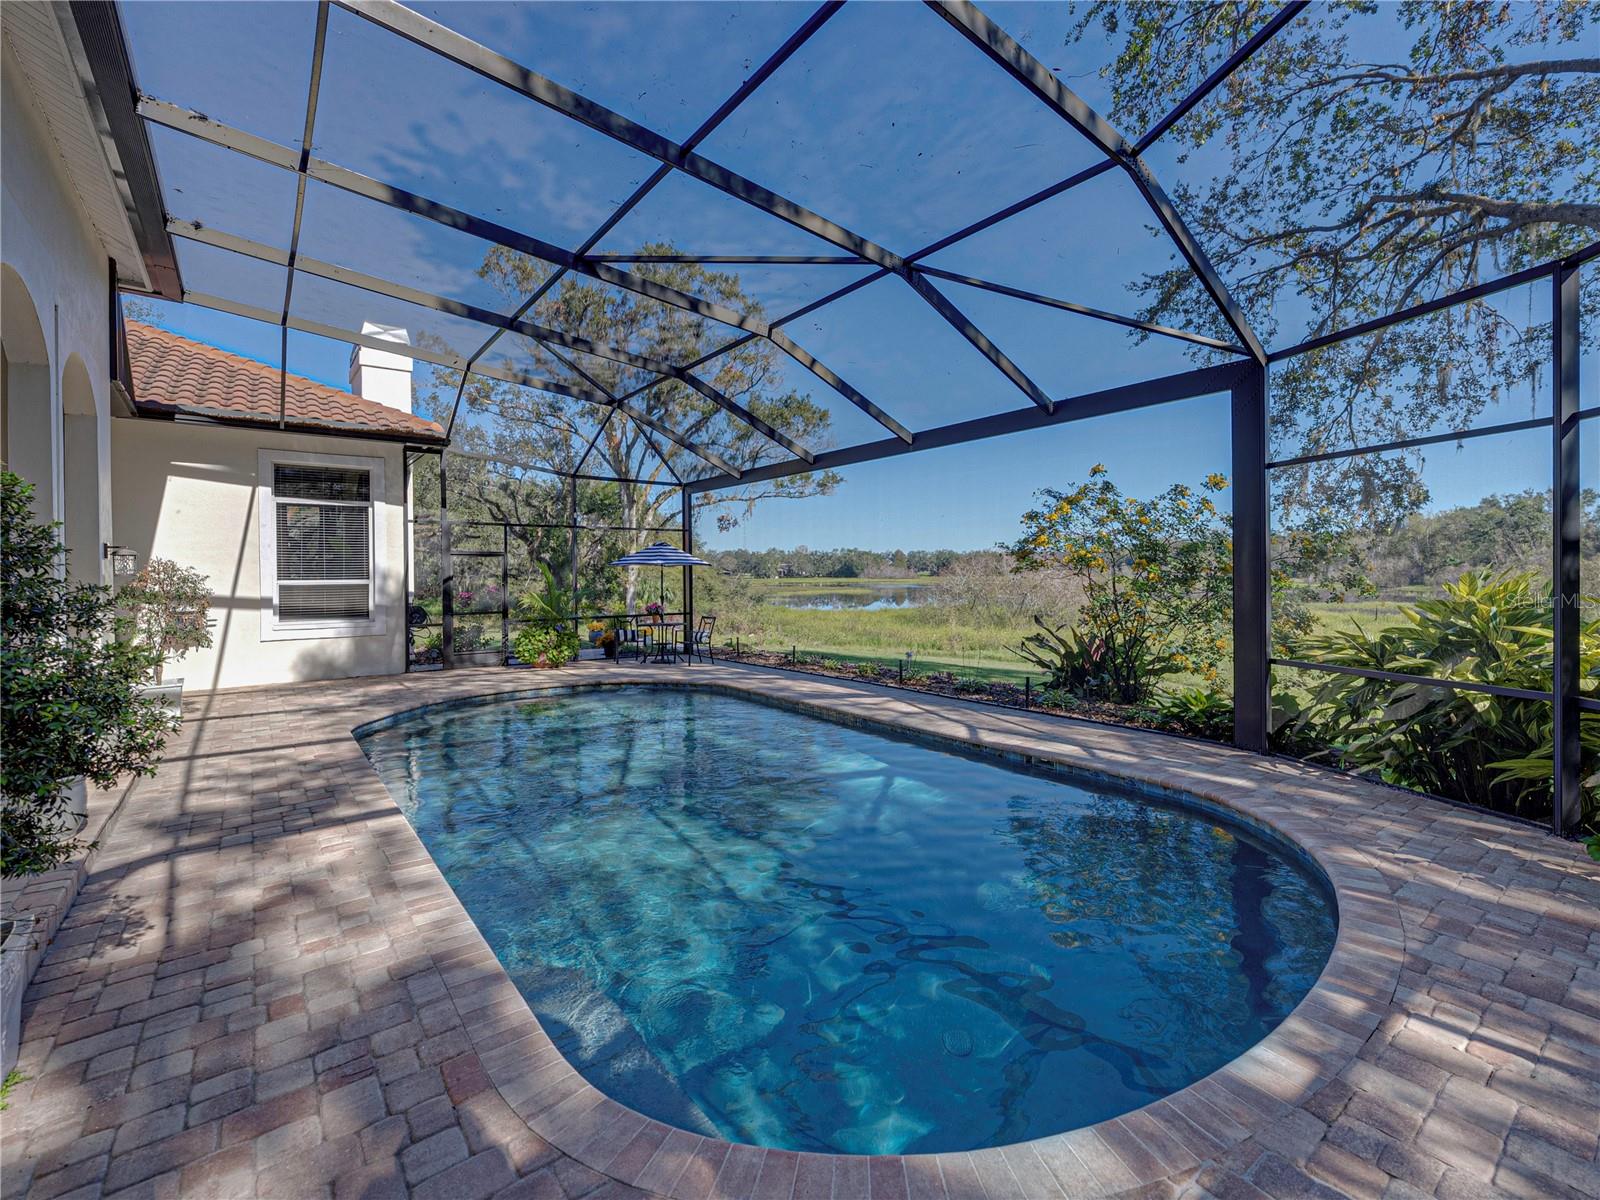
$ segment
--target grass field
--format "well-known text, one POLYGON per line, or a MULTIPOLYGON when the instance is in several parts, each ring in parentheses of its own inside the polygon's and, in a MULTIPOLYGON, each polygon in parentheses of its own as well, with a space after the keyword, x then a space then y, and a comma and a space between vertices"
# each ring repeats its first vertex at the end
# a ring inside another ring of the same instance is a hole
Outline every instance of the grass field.
MULTIPOLYGON (((744 647, 786 652, 792 648, 892 666, 911 651, 916 662, 928 670, 951 670, 986 680, 1021 683, 1025 676, 1041 674, 1010 651, 1036 629, 1030 620, 983 619, 980 615, 931 605, 893 609, 801 609, 760 602, 765 596, 835 593, 869 595, 879 588, 931 582, 927 577, 914 579, 787 579, 750 581, 751 598, 759 602, 747 620, 741 621, 731 612, 725 612, 718 631, 718 642, 739 638, 744 647)), ((1309 605, 1322 630, 1377 626, 1397 619, 1402 600, 1381 599, 1346 603, 1309 605)), ((1174 677, 1170 682, 1178 686, 1199 681, 1174 677)))

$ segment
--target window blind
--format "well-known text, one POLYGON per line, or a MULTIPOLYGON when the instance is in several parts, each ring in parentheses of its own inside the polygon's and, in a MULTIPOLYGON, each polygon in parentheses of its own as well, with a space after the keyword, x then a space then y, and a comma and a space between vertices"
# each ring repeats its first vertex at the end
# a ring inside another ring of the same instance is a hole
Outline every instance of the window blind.
POLYGON ((289 498, 365 503, 370 501, 370 474, 366 470, 303 464, 276 464, 274 471, 274 496, 280 499, 289 498))
POLYGON ((274 489, 279 621, 365 620, 371 617, 371 541, 370 474, 364 470, 297 464, 277 464, 274 469, 274 489))

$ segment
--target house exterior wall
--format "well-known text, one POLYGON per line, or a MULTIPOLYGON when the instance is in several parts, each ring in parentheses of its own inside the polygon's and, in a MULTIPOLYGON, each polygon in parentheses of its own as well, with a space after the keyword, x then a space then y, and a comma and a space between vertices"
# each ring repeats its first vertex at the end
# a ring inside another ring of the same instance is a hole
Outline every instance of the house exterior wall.
POLYGON ((24 75, 8 43, 0 67, 0 254, 6 268, 5 321, 4 441, 7 461, 35 486, 38 515, 63 522, 72 514, 69 545, 71 572, 79 578, 109 582, 109 566, 101 552, 101 543, 110 540, 111 512, 109 261, 69 178, 65 165, 28 90, 24 75), (43 346, 18 353, 13 346, 32 340, 20 331, 35 321, 43 346))
POLYGON ((158 556, 199 571, 212 581, 213 648, 194 651, 168 667, 168 678, 183 677, 186 692, 250 685, 397 673, 405 668, 405 522, 403 450, 397 443, 209 425, 192 425, 145 418, 113 422, 112 454, 117 543, 135 551, 141 563, 158 556), (374 496, 374 621, 382 620, 382 632, 360 636, 297 635, 273 628, 271 595, 262 573, 261 467, 263 450, 381 459, 382 494, 374 496))

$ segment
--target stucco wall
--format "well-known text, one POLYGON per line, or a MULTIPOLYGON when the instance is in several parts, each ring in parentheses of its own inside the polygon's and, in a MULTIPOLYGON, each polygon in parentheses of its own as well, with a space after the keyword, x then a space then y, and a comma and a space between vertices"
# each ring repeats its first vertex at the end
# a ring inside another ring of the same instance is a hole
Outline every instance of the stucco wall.
POLYGON ((141 563, 156 555, 200 571, 212 581, 214 647, 190 653, 167 673, 184 678, 186 691, 315 679, 398 673, 404 669, 404 494, 402 452, 397 444, 212 426, 189 425, 143 418, 113 421, 112 446, 116 541, 136 551, 141 563), (383 461, 383 490, 375 523, 375 614, 382 611, 386 622, 383 634, 355 637, 262 639, 271 618, 270 595, 264 599, 260 559, 259 452, 264 449, 376 458, 383 461))
MULTIPOLYGON (((37 476, 50 466, 52 479, 31 478, 39 490, 41 512, 63 520, 68 512, 67 490, 76 491, 75 514, 93 514, 94 519, 74 521, 73 566, 79 577, 110 578, 99 549, 111 526, 109 383, 109 269, 106 254, 68 180, 66 169, 26 89, 25 77, 8 45, 0 66, 0 257, 20 278, 42 333, 47 362, 33 366, 12 362, 19 370, 6 389, 8 443, 13 455, 29 460, 25 474, 37 476), (80 423, 69 444, 63 421, 63 373, 76 354, 92 395, 93 427, 80 423)), ((7 313, 5 319, 8 329, 21 314, 7 313)), ((17 301, 8 291, 7 305, 17 301)))

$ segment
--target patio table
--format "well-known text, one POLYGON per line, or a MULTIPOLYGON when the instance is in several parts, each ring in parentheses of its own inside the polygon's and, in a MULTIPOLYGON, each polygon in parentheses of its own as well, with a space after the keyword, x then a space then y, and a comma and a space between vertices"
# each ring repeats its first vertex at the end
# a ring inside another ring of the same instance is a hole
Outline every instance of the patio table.
POLYGON ((642 632, 648 631, 651 643, 652 651, 648 658, 650 662, 675 664, 678 660, 682 640, 683 620, 661 620, 641 623, 639 627, 642 632))

